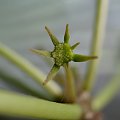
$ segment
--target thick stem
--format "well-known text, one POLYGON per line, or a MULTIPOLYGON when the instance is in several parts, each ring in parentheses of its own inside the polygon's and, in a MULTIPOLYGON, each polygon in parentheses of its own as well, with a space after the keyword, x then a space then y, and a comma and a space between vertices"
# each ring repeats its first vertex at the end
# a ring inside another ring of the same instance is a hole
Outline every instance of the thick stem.
POLYGON ((94 110, 99 111, 100 110, 108 104, 116 94, 118 91, 119 93, 120 85, 120 73, 118 73, 111 81, 103 90, 101 90, 99 94, 94 98, 93 103, 92 105, 94 110))
MULTIPOLYGON (((43 73, 34 66, 28 61, 21 56, 19 55, 15 52, 1 43, 0 44, 0 55, 1 55, 6 58, 6 59, 10 61, 20 68, 22 70, 25 72, 35 80, 37 81, 35 82, 37 82, 42 85, 42 84, 46 77, 43 73)), ((44 87, 50 94, 51 95, 54 97, 58 97, 62 95, 62 89, 53 81, 51 81, 46 85, 44 87)))
POLYGON ((65 88, 65 92, 66 92, 65 96, 67 101, 68 102, 72 103, 76 101, 76 92, 75 85, 72 72, 70 68, 69 64, 65 64, 64 66, 66 73, 66 81, 64 82, 66 82, 65 86, 66 84, 65 88))
MULTIPOLYGON (((102 43, 105 31, 106 22, 107 12, 108 4, 108 0, 97 0, 97 4, 96 15, 95 25, 93 34, 93 38, 91 48, 91 55, 94 56, 98 56, 99 60, 100 59, 102 47, 102 43)), ((99 61, 97 60, 93 60, 95 61, 92 61, 89 63, 87 71, 85 80, 83 85, 83 89, 89 91, 91 90, 94 84, 95 77, 97 70, 99 61)))
POLYGON ((28 96, 20 95, 14 93, 6 92, 1 90, 0 93, 0 114, 4 115, 13 116, 18 116, 38 118, 52 119, 71 120, 77 120, 81 117, 82 113, 82 110, 79 105, 71 105, 58 103, 52 102, 47 101, 43 100, 28 96))

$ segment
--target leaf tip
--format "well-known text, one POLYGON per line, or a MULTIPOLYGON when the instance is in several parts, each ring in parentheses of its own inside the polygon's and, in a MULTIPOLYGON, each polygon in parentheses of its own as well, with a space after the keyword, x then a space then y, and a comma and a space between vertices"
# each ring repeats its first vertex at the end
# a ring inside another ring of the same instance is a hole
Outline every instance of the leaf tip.
POLYGON ((81 43, 79 42, 78 42, 72 46, 71 47, 72 51, 73 50, 81 43))
POLYGON ((33 53, 35 53, 36 50, 32 48, 30 48, 29 51, 33 53))
POLYGON ((98 56, 91 56, 91 59, 98 59, 98 56))

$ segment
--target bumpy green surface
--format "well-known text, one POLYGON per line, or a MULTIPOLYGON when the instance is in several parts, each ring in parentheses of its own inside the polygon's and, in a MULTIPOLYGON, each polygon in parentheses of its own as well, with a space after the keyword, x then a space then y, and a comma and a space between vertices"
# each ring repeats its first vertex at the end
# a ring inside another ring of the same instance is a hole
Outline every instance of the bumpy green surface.
POLYGON ((54 59, 55 63, 57 66, 61 66, 65 63, 67 63, 71 61, 72 59, 73 53, 69 44, 63 43, 58 43, 60 44, 56 45, 53 51, 52 53, 51 51, 51 55, 54 59))

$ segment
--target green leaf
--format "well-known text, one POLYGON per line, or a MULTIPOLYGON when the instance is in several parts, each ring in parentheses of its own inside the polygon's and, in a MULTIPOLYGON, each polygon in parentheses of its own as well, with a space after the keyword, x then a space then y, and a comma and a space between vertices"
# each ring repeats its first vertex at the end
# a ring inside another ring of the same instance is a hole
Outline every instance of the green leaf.
POLYGON ((72 46, 71 47, 72 51, 73 50, 81 43, 79 42, 78 42, 72 46))
POLYGON ((66 28, 64 38, 64 43, 68 43, 70 38, 69 31, 69 26, 70 25, 66 24, 66 28))
POLYGON ((60 43, 59 42, 58 40, 49 29, 45 26, 45 28, 49 35, 52 41, 55 46, 60 43))
POLYGON ((76 62, 82 62, 95 59, 98 57, 96 56, 89 56, 77 54, 74 54, 73 57, 73 61, 76 62))
POLYGON ((48 75, 46 79, 43 83, 43 85, 44 85, 55 76, 60 68, 60 67, 54 64, 54 65, 48 75))
POLYGON ((31 49, 30 48, 31 51, 37 54, 49 57, 51 57, 51 52, 43 50, 31 49))

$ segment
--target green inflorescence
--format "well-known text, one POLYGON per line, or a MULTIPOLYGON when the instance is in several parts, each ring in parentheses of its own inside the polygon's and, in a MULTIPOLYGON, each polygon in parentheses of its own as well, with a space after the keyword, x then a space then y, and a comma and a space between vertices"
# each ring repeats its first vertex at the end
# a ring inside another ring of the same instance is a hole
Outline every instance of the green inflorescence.
POLYGON ((51 57, 53 57, 56 65, 58 66, 62 66, 62 65, 71 61, 72 59, 73 53, 71 49, 70 45, 69 45, 65 43, 59 43, 59 44, 55 46, 55 48, 53 52, 51 52, 51 57))
POLYGON ((32 49, 32 51, 38 54, 53 58, 55 63, 54 64, 46 79, 43 84, 46 84, 48 81, 54 77, 60 68, 62 66, 63 66, 71 61, 78 62, 82 62, 97 58, 96 56, 89 56, 77 54, 74 54, 73 51, 80 43, 79 42, 75 44, 72 47, 69 43, 70 36, 69 33, 68 25, 67 23, 64 37, 64 43, 60 43, 54 34, 46 27, 45 28, 49 35, 51 39, 54 46, 54 50, 51 52, 42 50, 32 49))

